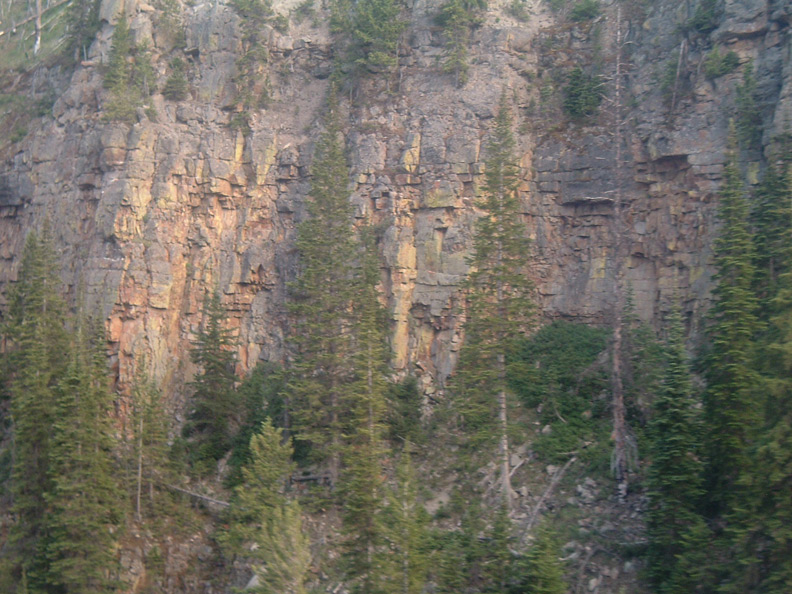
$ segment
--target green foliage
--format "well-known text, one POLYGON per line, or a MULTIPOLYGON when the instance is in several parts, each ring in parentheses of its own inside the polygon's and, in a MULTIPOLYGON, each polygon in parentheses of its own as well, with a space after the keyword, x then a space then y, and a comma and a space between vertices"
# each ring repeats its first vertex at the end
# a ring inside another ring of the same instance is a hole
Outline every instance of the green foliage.
POLYGON ((556 538, 546 522, 537 529, 536 538, 526 554, 526 574, 521 578, 526 587, 519 591, 528 594, 563 594, 567 592, 567 587, 563 578, 563 566, 560 560, 560 548, 556 538))
POLYGON ((383 584, 383 591, 389 594, 421 594, 424 590, 429 565, 428 536, 427 527, 429 518, 427 513, 417 500, 419 479, 413 466, 409 442, 407 442, 402 450, 396 472, 396 483, 387 493, 387 504, 383 512, 383 539, 385 543, 383 558, 385 564, 383 584))
POLYGON ((531 295, 533 286, 527 271, 531 249, 522 217, 520 194, 520 171, 516 161, 511 115, 505 91, 501 99, 490 141, 486 149, 487 159, 483 195, 476 203, 482 214, 476 221, 473 242, 473 251, 469 259, 470 271, 464 283, 466 313, 465 336, 454 386, 460 399, 460 412, 473 444, 483 444, 497 439, 500 443, 498 456, 504 497, 510 497, 508 482, 508 409, 512 394, 507 378, 506 359, 533 324, 534 306, 531 295))
POLYGON ((680 55, 677 49, 666 62, 658 78, 659 87, 665 102, 673 109, 676 105, 676 101, 683 96, 689 95, 692 90, 689 77, 684 63, 680 63, 680 55))
POLYGON ((769 319, 769 330, 757 341, 760 360, 756 363, 764 373, 757 390, 767 394, 761 428, 748 448, 747 456, 748 462, 742 469, 737 485, 740 494, 728 516, 727 534, 732 554, 727 565, 724 592, 784 592, 792 582, 792 481, 792 383, 789 378, 792 367, 792 272, 789 267, 790 210, 792 203, 792 173, 789 164, 792 154, 787 144, 775 158, 761 187, 759 205, 767 207, 766 218, 756 218, 757 260, 760 281, 757 285, 762 299, 763 317, 769 319))
POLYGON ((461 86, 467 81, 468 63, 468 47, 473 30, 483 22, 482 12, 487 6, 486 0, 448 0, 441 8, 435 19, 436 24, 443 28, 445 39, 445 52, 443 64, 443 71, 454 75, 456 85, 461 86))
POLYGON ((425 443, 427 436, 422 427, 422 416, 421 412, 423 398, 420 392, 417 380, 414 376, 409 376, 400 382, 390 384, 386 398, 388 402, 387 412, 388 436, 391 441, 406 441, 418 444, 425 443))
POLYGON ((59 294, 58 265, 49 226, 46 222, 40 236, 35 230, 29 233, 23 250, 17 282, 9 288, 7 325, 2 329, 11 346, 7 359, 10 378, 10 410, 14 443, 14 460, 11 489, 13 498, 12 511, 17 521, 11 525, 9 558, 12 572, 18 580, 23 570, 34 585, 44 584, 47 570, 46 545, 48 498, 53 491, 55 478, 50 468, 53 438, 51 429, 57 414, 57 387, 65 367, 68 339, 63 324, 67 308, 59 294))
POLYGON ((347 382, 353 375, 352 344, 349 328, 353 322, 350 307, 354 296, 353 267, 357 253, 352 224, 353 212, 349 197, 349 177, 335 98, 331 96, 327 126, 316 147, 312 169, 312 183, 307 206, 308 217, 298 225, 296 243, 299 259, 298 277, 291 286, 293 301, 290 306, 294 321, 293 342, 298 354, 285 392, 293 412, 293 425, 297 432, 297 440, 311 446, 314 461, 330 461, 335 481, 340 467, 343 403, 347 382))
POLYGON ((284 441, 281 429, 275 429, 268 419, 261 425, 260 432, 252 437, 249 445, 250 459, 242 471, 244 482, 236 487, 228 517, 228 530, 220 536, 220 542, 228 555, 239 555, 250 561, 260 584, 249 591, 258 594, 306 594, 305 582, 311 560, 309 542, 304 532, 299 504, 287 497, 286 486, 293 470, 291 440, 284 441))
POLYGON ((135 121, 137 108, 142 107, 150 93, 154 80, 154 72, 148 48, 142 45, 134 43, 126 18, 122 15, 117 23, 113 32, 108 64, 104 74, 103 86, 109 90, 109 98, 105 108, 105 116, 109 119, 130 123, 135 121))
POLYGON ((298 24, 307 19, 311 19, 312 25, 317 26, 316 18, 317 14, 315 4, 315 0, 302 0, 293 10, 292 14, 298 24))
POLYGON ((761 144, 763 128, 761 113, 756 102, 756 83, 753 73, 752 64, 747 64, 744 70, 743 83, 737 89, 737 94, 735 102, 736 112, 736 129, 740 147, 747 150, 757 150, 761 148, 761 144))
POLYGON ((348 43, 346 60, 358 75, 364 72, 380 73, 393 71, 398 63, 398 42, 408 23, 401 16, 402 7, 397 0, 360 0, 356 2, 337 2, 335 6, 332 25, 335 32, 343 35, 348 43))
POLYGON ((622 340, 622 356, 623 380, 625 391, 625 402, 627 409, 627 419, 632 429, 637 431, 640 437, 641 431, 647 422, 651 403, 660 387, 664 370, 666 355, 664 346, 658 339, 653 328, 639 320, 634 311, 634 298, 632 287, 628 286, 623 320, 625 329, 622 340))
POLYGON ((720 77, 730 73, 736 69, 739 65, 739 57, 734 51, 730 51, 722 55, 717 45, 706 57, 704 61, 704 72, 707 77, 712 79, 720 77))
POLYGON ((527 0, 512 0, 506 9, 507 13, 517 20, 524 23, 529 22, 531 14, 527 6, 527 0))
POLYGON ((717 28, 722 12, 719 0, 700 0, 697 6, 694 14, 685 24, 685 29, 705 35, 710 33, 717 28))
POLYGON ((649 432, 650 438, 649 457, 651 461, 647 478, 649 500, 648 523, 649 548, 648 559, 650 576, 660 593, 678 593, 694 591, 706 562, 704 555, 708 534, 707 525, 697 510, 703 494, 702 427, 693 392, 684 341, 684 332, 680 313, 677 309, 671 318, 667 351, 667 364, 661 388, 653 404, 649 432))
POLYGON ((64 52, 67 56, 71 55, 76 62, 82 56, 86 56, 88 48, 93 41, 101 25, 99 16, 100 0, 78 0, 69 4, 67 17, 68 25, 68 32, 64 52))
POLYGON ((790 259, 789 247, 792 234, 792 202, 789 197, 792 192, 792 171, 787 160, 782 158, 773 157, 756 192, 751 211, 751 220, 754 228, 755 260, 755 291, 760 301, 762 317, 766 318, 776 310, 775 299, 778 293, 781 276, 789 271, 790 259))
POLYGON ((574 4, 569 14, 569 19, 574 22, 580 22, 589 21, 599 16, 601 12, 601 8, 598 0, 580 0, 574 4))
POLYGON ((564 89, 563 107, 566 113, 573 118, 582 119, 595 115, 602 99, 602 85, 595 77, 585 74, 580 67, 575 67, 569 74, 568 82, 564 89))
POLYGON ((240 407, 241 427, 232 440, 233 448, 228 464, 230 471, 227 481, 228 486, 237 486, 242 479, 241 469, 250 459, 249 443, 252 437, 259 429, 262 423, 269 418, 276 427, 287 427, 289 420, 288 411, 283 396, 285 385, 285 371, 279 366, 272 363, 259 363, 237 389, 237 401, 240 407))
POLYGON ((165 510, 162 504, 169 495, 161 492, 165 485, 177 482, 174 477, 168 449, 168 422, 160 391, 150 377, 143 360, 137 369, 132 390, 132 416, 133 442, 131 462, 135 469, 136 479, 130 482, 130 488, 134 485, 135 516, 139 521, 162 514, 165 510))
POLYGON ((606 436, 607 427, 604 422, 607 413, 605 401, 599 395, 608 388, 609 382, 603 361, 598 363, 598 358, 607 348, 607 331, 580 324, 559 321, 543 327, 521 345, 511 364, 510 378, 516 392, 526 406, 538 407, 541 425, 550 427, 550 432, 540 435, 534 443, 534 450, 547 461, 560 461, 568 459, 568 453, 582 448, 585 444, 606 436))
POLYGON ((346 444, 343 451, 344 470, 342 475, 341 490, 344 504, 343 523, 345 558, 348 575, 353 578, 352 591, 366 594, 374 592, 386 573, 380 552, 383 542, 382 508, 384 489, 381 468, 385 450, 382 440, 387 368, 387 345, 384 331, 387 326, 387 317, 378 300, 379 265, 375 235, 370 227, 360 231, 360 256, 351 308, 355 315, 353 322, 354 349, 352 356, 354 374, 347 393, 343 399, 344 408, 349 414, 346 444))
POLYGON ((704 401, 709 444, 711 500, 716 505, 731 496, 738 471, 746 465, 745 448, 751 440, 762 408, 762 401, 756 391, 758 377, 753 367, 754 339, 760 327, 757 317, 757 300, 753 291, 754 273, 754 257, 751 232, 748 226, 749 212, 741 178, 733 154, 725 167, 718 214, 722 227, 715 244, 716 287, 712 290, 716 301, 711 310, 713 324, 709 333, 712 345, 705 368, 708 385, 704 401))
POLYGON ((185 73, 186 69, 186 65, 183 59, 177 57, 172 60, 170 65, 172 71, 163 88, 162 93, 165 98, 174 101, 181 101, 185 99, 189 96, 189 92, 188 85, 185 73))
POLYGON ((228 314, 222 305, 219 292, 214 292, 205 296, 202 314, 203 323, 194 340, 190 355, 193 362, 200 370, 190 385, 194 390, 191 409, 183 433, 185 437, 191 438, 191 459, 200 475, 209 470, 213 462, 220 459, 231 447, 232 425, 238 412, 238 401, 235 389, 235 358, 233 350, 236 344, 232 330, 223 327, 228 314))
POLYGON ((233 80, 236 86, 238 109, 243 112, 266 108, 271 98, 270 84, 266 69, 269 60, 267 32, 267 25, 273 25, 280 15, 274 14, 270 0, 233 0, 232 5, 240 17, 240 27, 242 31, 242 53, 236 62, 237 72, 233 80))
POLYGON ((49 473, 52 478, 52 487, 47 496, 48 504, 46 550, 48 569, 46 581, 52 591, 69 593, 106 594, 116 590, 116 541, 122 514, 118 503, 121 497, 114 460, 114 443, 111 411, 113 404, 108 384, 103 330, 98 329, 91 333, 78 330, 77 338, 71 349, 71 360, 57 388, 57 400, 51 448, 49 473))

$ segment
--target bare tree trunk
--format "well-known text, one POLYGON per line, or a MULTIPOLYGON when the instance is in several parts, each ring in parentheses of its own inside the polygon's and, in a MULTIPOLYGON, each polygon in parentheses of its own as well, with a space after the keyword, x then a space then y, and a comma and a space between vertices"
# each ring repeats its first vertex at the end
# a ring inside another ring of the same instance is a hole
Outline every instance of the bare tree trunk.
MULTIPOLYGON (((506 507, 507 511, 511 511, 511 497, 512 491, 510 465, 510 456, 508 438, 507 399, 506 392, 502 383, 498 395, 500 438, 501 478, 501 492, 503 503, 506 507)), ((505 381, 505 356, 502 352, 497 355, 498 367, 498 373, 502 381, 505 381)))
MULTIPOLYGON (((503 504, 506 508, 507 512, 511 512, 511 497, 512 493, 508 436, 508 418, 506 384, 506 371, 505 354, 502 350, 497 353, 498 397, 500 440, 499 450, 501 465, 501 495, 503 504)), ((499 279, 496 289, 496 298, 503 320, 507 316, 504 310, 504 291, 503 284, 499 279)), ((501 268, 503 257, 503 247, 499 239, 497 249, 497 267, 501 268)), ((504 347, 502 341, 498 348, 504 347)))
POLYGON ((136 519, 140 522, 142 518, 141 511, 142 476, 143 460, 143 431, 144 427, 143 420, 143 415, 141 414, 139 422, 138 451, 137 485, 136 496, 136 519))
POLYGON ((612 437, 614 444, 611 460, 611 469, 617 482, 620 500, 626 495, 626 475, 628 467, 628 429, 626 425, 623 380, 623 369, 622 364, 624 292, 622 275, 623 261, 626 257, 625 248, 626 231, 623 219, 623 200, 622 113, 621 83, 622 73, 622 52, 623 48, 622 35, 621 6, 617 11, 616 49, 617 47, 614 100, 616 157, 616 186, 614 210, 614 249, 615 253, 614 290, 615 295, 611 377, 612 385, 612 405, 613 427, 612 437))
POLYGON ((338 421, 339 417, 338 415, 339 401, 335 379, 333 379, 331 387, 330 405, 331 407, 330 420, 331 442, 330 446, 331 448, 329 464, 329 473, 331 484, 331 488, 335 489, 338 484, 341 463, 340 458, 340 445, 338 421))
POLYGON ((35 15, 35 40, 33 50, 33 54, 37 55, 40 49, 41 41, 41 37, 42 23, 41 25, 42 7, 41 0, 36 0, 35 5, 36 14, 35 15))

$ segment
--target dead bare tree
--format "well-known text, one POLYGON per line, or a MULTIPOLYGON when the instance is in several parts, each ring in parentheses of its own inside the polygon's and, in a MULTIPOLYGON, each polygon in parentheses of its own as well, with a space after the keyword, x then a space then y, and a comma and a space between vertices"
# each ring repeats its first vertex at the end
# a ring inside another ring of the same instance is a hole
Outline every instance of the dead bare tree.
POLYGON ((624 129, 627 123, 622 113, 623 105, 623 79, 626 73, 626 65, 624 61, 624 49, 628 42, 623 39, 621 7, 617 7, 616 42, 616 55, 612 106, 616 152, 616 182, 614 192, 614 218, 612 243, 614 256, 614 292, 613 333, 611 361, 612 417, 613 430, 611 436, 614 444, 611 459, 611 470, 616 480, 620 500, 624 500, 627 490, 627 475, 634 465, 636 458, 636 443, 627 423, 624 393, 624 375, 623 356, 625 295, 623 273, 623 265, 628 255, 628 239, 624 213, 624 195, 625 177, 623 152, 624 138, 624 129))

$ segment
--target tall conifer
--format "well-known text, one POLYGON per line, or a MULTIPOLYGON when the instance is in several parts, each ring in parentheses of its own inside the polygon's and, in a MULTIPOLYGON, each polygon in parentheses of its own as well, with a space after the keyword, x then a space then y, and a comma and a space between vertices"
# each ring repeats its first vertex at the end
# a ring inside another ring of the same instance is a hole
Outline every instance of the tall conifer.
POLYGON ((568 591, 563 576, 563 566, 559 558, 560 549, 555 536, 546 523, 539 528, 534 542, 527 553, 527 573, 522 580, 526 585, 524 591, 528 594, 563 594, 568 591))
POLYGON ((232 330, 223 326, 228 314, 222 305, 219 292, 206 294, 203 309, 203 323, 195 339, 190 355, 192 360, 201 369, 190 384, 194 388, 191 411, 184 429, 185 435, 193 438, 195 445, 193 459, 200 464, 207 464, 219 459, 227 452, 231 444, 232 423, 237 412, 237 403, 234 347, 236 343, 232 330))
POLYGON ((722 590, 726 592, 786 592, 792 590, 792 379, 792 271, 789 267, 790 241, 789 217, 792 206, 792 172, 789 161, 789 149, 779 161, 783 169, 770 168, 759 192, 776 215, 777 221, 767 220, 767 225, 757 225, 758 249, 766 266, 762 277, 767 283, 764 312, 769 318, 769 328, 761 344, 763 377, 759 387, 768 395, 761 426, 756 439, 748 451, 748 464, 742 469, 738 484, 741 496, 730 511, 728 532, 734 555, 722 590), (767 233, 768 226, 776 233, 767 233))
POLYGON ((299 275, 292 285, 294 300, 291 308, 294 318, 293 342, 298 353, 286 391, 293 417, 292 423, 297 439, 311 444, 314 460, 328 462, 331 481, 337 485, 340 469, 343 423, 342 403, 347 385, 352 379, 351 336, 352 313, 350 309, 353 293, 352 266, 357 256, 352 226, 353 212, 349 199, 349 176, 341 133, 340 118, 335 94, 331 90, 326 127, 317 145, 312 168, 312 183, 307 209, 308 218, 298 225, 296 244, 299 258, 299 275))
POLYGON ((69 594, 106 594, 116 589, 117 561, 115 547, 121 514, 119 503, 122 499, 116 478, 118 473, 113 459, 114 440, 111 414, 112 398, 109 390, 103 334, 98 331, 91 333, 79 330, 73 345, 69 365, 57 388, 57 406, 54 422, 49 472, 53 486, 47 497, 47 550, 48 572, 46 581, 52 590, 69 594))
POLYGON ((360 231, 360 267, 356 270, 355 293, 352 298, 352 308, 355 313, 353 328, 353 347, 354 379, 345 391, 344 408, 349 412, 343 456, 344 469, 341 477, 344 512, 345 554, 348 572, 353 578, 354 590, 366 594, 374 593, 383 579, 381 552, 383 544, 382 506, 383 500, 383 420, 385 409, 387 346, 384 333, 387 323, 384 308, 380 305, 376 288, 379 280, 379 269, 376 244, 373 229, 367 228, 360 231))
POLYGON ((716 285, 713 292, 715 299, 711 314, 713 324, 710 333, 712 348, 706 362, 707 389, 704 396, 705 418, 708 438, 710 502, 722 511, 722 503, 733 495, 737 476, 746 463, 745 452, 758 423, 763 404, 756 389, 758 378, 754 368, 754 339, 760 327, 757 317, 757 299, 753 291, 754 271, 754 256, 751 232, 748 226, 748 205, 734 155, 732 151, 724 171, 718 214, 722 226, 714 247, 716 274, 716 285))
POLYGON ((242 469, 243 483, 236 487, 229 514, 229 530, 220 537, 227 552, 249 558, 253 563, 253 569, 258 578, 258 585, 248 591, 258 594, 306 594, 305 582, 311 560, 309 542, 304 532, 299 504, 287 496, 286 487, 293 469, 291 440, 283 441, 283 430, 274 428, 268 418, 261 426, 260 431, 250 439, 250 460, 242 469))
POLYGON ((388 565, 384 582, 384 590, 389 594, 421 594, 424 589, 429 562, 427 551, 427 532, 428 514, 417 500, 418 492, 418 478, 413 465, 409 443, 405 443, 396 471, 396 484, 387 494, 388 504, 384 511, 386 558, 388 565))
POLYGON ((699 513, 700 500, 704 493, 701 434, 702 426, 693 393, 684 342, 684 333, 680 312, 675 308, 670 322, 667 352, 667 364, 660 390, 653 403, 651 420, 649 426, 649 454, 651 462, 648 472, 647 482, 649 498, 648 523, 649 548, 648 557, 650 575, 659 592, 679 594, 694 591, 698 576, 690 571, 700 571, 704 564, 703 554, 706 547, 707 529, 703 518, 699 513))
POLYGON ((520 177, 515 155, 515 144, 506 92, 501 97, 492 137, 487 149, 486 174, 482 197, 477 204, 483 214, 476 222, 473 253, 469 261, 471 269, 465 284, 467 313, 465 343, 460 356, 457 387, 463 392, 465 401, 463 414, 468 422, 478 426, 486 435, 496 435, 499 443, 500 490, 505 505, 510 506, 511 490, 508 433, 508 405, 507 356, 517 340, 522 337, 531 323, 534 308, 531 298, 533 287, 527 269, 530 250, 530 242, 521 209, 519 189, 520 177), (496 411, 496 419, 492 418, 491 411, 496 411))
POLYGON ((16 521, 12 526, 10 535, 13 572, 18 573, 22 567, 32 586, 40 584, 46 571, 43 543, 46 527, 47 497, 53 487, 50 465, 52 432, 51 428, 56 416, 56 386, 64 369, 67 350, 67 334, 63 325, 67 309, 59 293, 58 269, 49 226, 46 222, 41 235, 32 230, 27 238, 16 283, 9 290, 8 324, 5 330, 10 346, 11 399, 10 408, 14 441, 11 491, 13 499, 12 508, 16 521))

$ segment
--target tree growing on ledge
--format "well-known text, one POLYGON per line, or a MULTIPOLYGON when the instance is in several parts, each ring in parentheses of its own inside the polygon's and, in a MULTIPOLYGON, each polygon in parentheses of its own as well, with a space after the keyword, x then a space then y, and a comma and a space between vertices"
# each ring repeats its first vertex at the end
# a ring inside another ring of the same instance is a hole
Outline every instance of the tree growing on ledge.
POLYGON ((486 173, 483 198, 476 204, 483 214, 476 223, 473 252, 469 260, 471 271, 464 284, 467 313, 465 342, 460 356, 458 385, 463 397, 463 418, 485 437, 496 435, 499 442, 500 488, 504 505, 510 506, 511 492, 508 428, 508 410, 507 355, 532 323, 534 307, 531 297, 533 286, 527 271, 530 241, 526 234, 526 225, 521 215, 519 191, 520 177, 515 155, 515 143, 505 90, 501 97, 492 138, 487 148, 486 173), (497 419, 492 418, 492 410, 497 411, 497 419))

